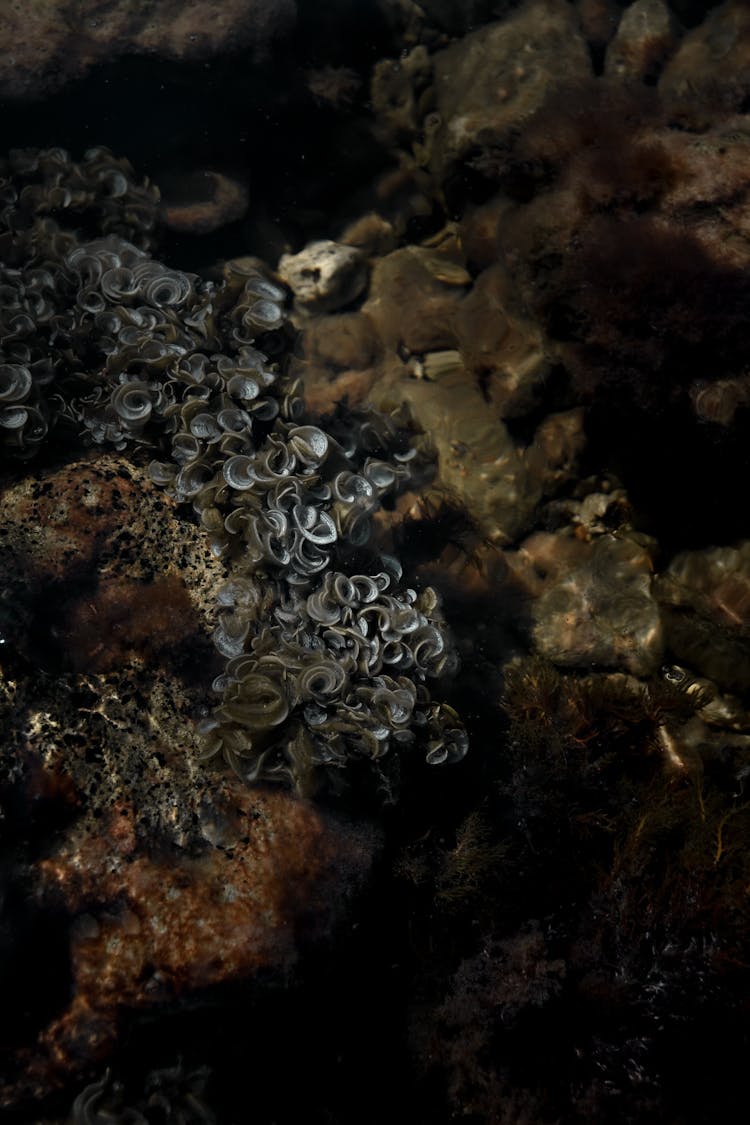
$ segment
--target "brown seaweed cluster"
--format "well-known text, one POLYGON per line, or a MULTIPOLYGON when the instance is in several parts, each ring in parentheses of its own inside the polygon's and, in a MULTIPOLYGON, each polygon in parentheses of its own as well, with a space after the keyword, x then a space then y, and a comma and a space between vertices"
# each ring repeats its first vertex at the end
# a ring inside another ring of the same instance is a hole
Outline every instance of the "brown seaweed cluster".
POLYGON ((155 454, 149 476, 179 502, 190 505, 231 575, 220 596, 216 646, 230 662, 215 686, 225 697, 214 715, 204 720, 208 758, 219 752, 249 780, 285 778, 307 791, 312 766, 343 767, 351 757, 379 763, 389 750, 421 742, 428 763, 458 760, 466 751, 466 736, 453 710, 432 703, 424 681, 450 671, 455 663, 434 590, 419 595, 402 584, 400 564, 366 551, 373 575, 356 573, 371 532, 371 517, 387 496, 408 482, 419 459, 401 419, 368 411, 331 418, 330 433, 306 420, 298 388, 261 349, 284 347, 284 291, 253 261, 230 262, 219 285, 171 268, 150 257, 147 248, 159 193, 134 183, 130 166, 95 148, 76 166, 62 150, 14 152, 3 168, 2 292, 5 298, 0 316, 0 422, 9 454, 29 458, 55 422, 91 444, 108 447, 140 446, 155 454))
MULTIPOLYGON (((429 764, 457 761, 466 753, 467 737, 452 707, 431 702, 424 680, 452 671, 456 658, 448 646, 434 591, 429 588, 421 593, 399 587, 401 571, 395 560, 384 558, 385 568, 373 576, 327 570, 321 583, 306 597, 294 592, 275 607, 272 617, 253 638, 251 652, 233 656, 214 686, 224 694, 222 705, 202 725, 207 738, 206 757, 221 752, 242 777, 285 777, 307 790, 314 766, 341 768, 351 759, 371 761, 388 790, 393 771, 380 763, 394 749, 406 750, 419 739, 429 764)), ((242 649, 247 623, 243 622, 242 603, 250 600, 242 580, 233 580, 219 596, 229 607, 219 627, 221 650, 242 649)))

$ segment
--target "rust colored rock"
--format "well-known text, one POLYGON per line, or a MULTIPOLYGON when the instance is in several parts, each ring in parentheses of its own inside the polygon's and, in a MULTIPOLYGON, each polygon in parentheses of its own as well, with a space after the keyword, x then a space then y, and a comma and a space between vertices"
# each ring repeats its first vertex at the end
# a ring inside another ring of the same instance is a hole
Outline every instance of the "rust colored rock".
MULTIPOLYGON (((247 980, 262 970, 278 977, 292 969, 302 947, 326 934, 336 918, 337 904, 371 859, 373 838, 366 830, 356 834, 282 792, 248 792, 238 781, 227 780, 201 815, 209 834, 223 818, 222 843, 189 853, 163 851, 156 856, 137 839, 132 807, 119 806, 95 832, 84 820, 37 869, 37 895, 68 912, 72 994, 69 1006, 43 1030, 36 1045, 19 1056, 24 1072, 15 1093, 39 1097, 82 1067, 106 1057, 115 1046, 122 1012, 160 1006, 225 982, 247 980)), ((0 1094, 5 1105, 13 1100, 7 1087, 0 1094)))
POLYGON ((158 4, 129 0, 39 0, 32 4, 14 0, 0 7, 0 40, 7 46, 0 60, 0 91, 4 97, 36 98, 62 87, 69 81, 85 74, 91 67, 127 54, 150 54, 173 60, 207 58, 223 50, 249 46, 261 54, 272 38, 292 25, 297 11, 293 0, 163 0, 158 4))
MULTIPOLYGON (((353 828, 281 791, 250 790, 231 774, 201 763, 196 721, 209 705, 211 676, 221 669, 210 642, 214 594, 225 575, 199 528, 176 519, 174 505, 149 483, 143 471, 113 455, 10 485, 0 499, 0 564, 9 578, 9 594, 4 601, 0 688, 0 798, 4 811, 20 810, 4 820, 5 839, 16 840, 4 879, 23 888, 28 932, 61 967, 60 1001, 41 1010, 31 1032, 15 1030, 27 1017, 7 1006, 3 1014, 3 1063, 0 1069, 0 1106, 9 1107, 40 1099, 82 1077, 113 1053, 127 1014, 200 999, 202 990, 229 982, 284 977, 303 950, 329 934, 371 863, 376 841, 369 826, 353 828)), ((12 952, 34 995, 34 967, 15 946, 12 952)))
POLYGON ((115 455, 96 461, 78 461, 44 477, 29 476, 0 495, 0 562, 7 574, 5 600, 18 619, 9 641, 17 644, 33 663, 55 649, 63 667, 93 673, 119 667, 131 659, 149 660, 156 650, 172 648, 191 639, 207 648, 215 587, 223 580, 224 571, 196 530, 175 518, 174 505, 148 479, 144 471, 115 455))

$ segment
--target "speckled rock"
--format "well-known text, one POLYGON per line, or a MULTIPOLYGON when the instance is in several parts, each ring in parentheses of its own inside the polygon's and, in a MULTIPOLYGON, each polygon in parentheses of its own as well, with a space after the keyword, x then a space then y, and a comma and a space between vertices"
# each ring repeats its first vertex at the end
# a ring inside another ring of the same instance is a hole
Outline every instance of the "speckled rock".
POLYGON ((523 4, 506 19, 483 27, 436 54, 434 60, 434 85, 435 107, 442 123, 432 136, 430 166, 442 181, 450 169, 478 145, 501 144, 544 102, 556 84, 591 75, 591 60, 572 8, 565 0, 526 0, 523 4))
MULTIPOLYGON (((652 568, 650 555, 641 545, 630 539, 604 535, 585 547, 582 563, 562 568, 558 576, 549 583, 533 607, 533 638, 538 652, 555 663, 567 667, 593 667, 620 669, 638 675, 647 675, 656 670, 661 659, 664 642, 658 604, 652 594, 652 568)), ((580 548, 570 546, 576 555, 580 548)))
POLYGON ((679 41, 678 23, 665 0, 636 0, 633 4, 624 11, 615 36, 607 49, 605 71, 607 77, 629 80, 653 80, 669 55, 673 53, 679 41))
POLYGON ((296 14, 295 0, 162 0, 158 5, 137 0, 119 0, 115 5, 107 0, 37 0, 33 3, 13 0, 0 6, 0 40, 8 46, 0 60, 0 92, 7 97, 37 97, 60 88, 63 84, 86 73, 91 67, 126 54, 154 54, 169 59, 193 59, 210 57, 220 50, 249 46, 261 53, 273 37, 291 27, 296 14))
POLYGON ((367 283, 367 270, 366 261, 362 252, 355 247, 328 240, 322 240, 309 244, 297 254, 283 254, 277 266, 279 276, 289 287, 294 295, 296 307, 303 312, 317 314, 336 311, 348 304, 362 293, 367 283))
MULTIPOLYGON (((214 591, 224 574, 200 529, 176 518, 173 504, 147 482, 145 472, 112 455, 8 486, 0 499, 0 564, 10 581, 3 602, 2 676, 0 680, 0 816, 8 859, 2 875, 11 900, 22 886, 30 928, 49 932, 48 956, 68 966, 59 988, 64 1000, 15 1041, 12 1029, 25 1018, 6 1009, 0 1103, 5 1106, 45 1096, 110 1055, 117 1045, 122 1013, 196 1000, 209 985, 283 976, 307 946, 327 936, 371 862, 376 838, 367 824, 355 829, 281 791, 250 790, 225 770, 201 763, 195 723, 208 706, 211 676, 219 667, 210 642, 214 591)), ((12 948, 14 964, 34 976, 21 948, 12 948)))

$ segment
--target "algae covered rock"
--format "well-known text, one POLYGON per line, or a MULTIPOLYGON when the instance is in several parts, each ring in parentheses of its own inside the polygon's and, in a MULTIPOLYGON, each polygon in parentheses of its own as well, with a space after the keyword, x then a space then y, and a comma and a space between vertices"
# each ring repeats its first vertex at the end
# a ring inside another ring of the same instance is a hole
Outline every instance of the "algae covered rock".
POLYGON ((676 658, 704 676, 708 676, 727 690, 746 692, 750 686, 750 542, 742 541, 733 546, 679 552, 656 582, 656 595, 662 607, 669 646, 676 658))
POLYGON ((679 39, 677 23, 665 0, 636 0, 623 14, 615 36, 607 50, 605 72, 608 76, 629 80, 652 80, 671 53, 676 49, 679 39))
MULTIPOLYGON (((280 978, 306 948, 328 935, 342 905, 367 873, 377 839, 371 826, 350 827, 283 792, 253 792, 230 774, 202 769, 195 720, 208 701, 206 674, 212 664, 213 599, 224 572, 199 529, 181 520, 142 471, 116 455, 27 478, 3 492, 0 564, 6 577, 2 608, 0 800, 7 857, 3 877, 8 894, 29 893, 28 926, 47 935, 45 958, 60 965, 62 1003, 53 1011, 44 1011, 31 1037, 24 1040, 24 1014, 6 1001, 0 1105, 46 1096, 108 1056, 117 1041, 123 1007, 142 1012, 190 1000, 220 982, 280 978), (41 855, 29 841, 43 837, 41 855)), ((31 993, 38 975, 22 947, 22 928, 7 953, 31 993)), ((259 583, 257 609, 265 604, 259 583)))
POLYGON ((546 100, 556 85, 591 75, 591 64, 587 48, 570 5, 561 0, 528 0, 504 19, 472 32, 435 55, 433 85, 436 111, 442 123, 432 139, 431 169, 441 180, 478 145, 503 144, 546 100))
POLYGON ((57 90, 67 82, 85 74, 91 67, 127 54, 153 54, 169 60, 209 58, 220 51, 250 45, 256 53, 265 50, 272 39, 289 28, 297 15, 294 0, 180 0, 145 4, 135 0, 117 0, 115 4, 102 0, 37 0, 33 4, 6 3, 0 11, 0 39, 13 48, 4 52, 0 64, 0 88, 5 96, 33 98, 57 90))
POLYGON ((606 535, 595 540, 586 552, 586 561, 564 573, 547 588, 533 607, 535 645, 539 653, 555 663, 568 667, 598 667, 622 669, 637 675, 649 674, 658 667, 664 643, 658 605, 652 594, 651 560, 648 553, 633 540, 606 535))

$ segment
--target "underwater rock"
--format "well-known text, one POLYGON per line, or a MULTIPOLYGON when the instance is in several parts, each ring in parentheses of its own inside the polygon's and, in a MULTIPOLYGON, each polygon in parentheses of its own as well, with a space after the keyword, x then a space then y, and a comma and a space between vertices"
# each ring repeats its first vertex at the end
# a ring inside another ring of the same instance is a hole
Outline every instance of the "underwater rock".
POLYGON ((583 34, 590 46, 595 57, 601 58, 605 49, 615 32, 622 14, 617 0, 573 0, 583 34))
POLYGON ((390 377, 375 385, 371 396, 374 401, 400 399, 406 402, 438 454, 438 481, 460 500, 487 538, 498 544, 510 542, 526 529, 542 492, 541 482, 529 473, 523 457, 502 421, 488 410, 486 400, 467 373, 456 351, 430 353, 434 360, 426 363, 427 379, 398 378, 399 368, 394 369, 390 377))
POLYGON ((144 470, 116 453, 98 458, 73 462, 56 471, 42 475, 31 473, 5 489, 0 497, 0 556, 5 577, 5 604, 9 605, 11 591, 39 584, 33 598, 43 595, 43 588, 74 579, 78 583, 89 580, 94 591, 101 576, 127 577, 129 581, 147 583, 157 574, 179 577, 198 613, 206 615, 214 611, 210 589, 223 580, 224 568, 207 548, 197 549, 195 529, 176 518, 174 503, 152 484, 144 470))
POLYGON ((81 0, 72 11, 68 0, 43 0, 33 4, 4 4, 0 10, 0 41, 10 46, 0 60, 0 92, 6 97, 34 98, 59 89, 69 81, 86 73, 91 67, 128 54, 151 54, 174 60, 208 58, 220 52, 249 46, 257 56, 263 53, 272 39, 288 30, 296 16, 295 0, 167 0, 155 6, 135 0, 81 0))
POLYGON ((392 224, 376 212, 371 211, 353 221, 342 233, 340 241, 361 251, 369 257, 384 256, 396 248, 397 236, 392 224))
POLYGON ((311 321, 304 329, 304 352, 308 362, 319 368, 332 368, 339 371, 352 370, 363 370, 373 365, 379 357, 380 342, 370 317, 364 312, 351 312, 331 315, 311 321))
POLYGON ((586 403, 589 450, 622 481, 635 505, 647 510, 654 526, 674 526, 677 545, 686 522, 705 521, 704 543, 743 534, 739 514, 729 532, 722 532, 713 503, 695 504, 694 494, 728 496, 723 510, 728 516, 731 502, 724 486, 729 461, 742 465, 746 411, 736 411, 731 448, 719 444, 696 416, 697 401, 729 417, 734 392, 712 392, 715 381, 736 380, 749 366, 747 330, 750 209, 746 172, 750 141, 745 117, 725 115, 696 131, 672 126, 652 88, 618 87, 597 78, 550 101, 518 136, 515 151, 487 153, 484 174, 497 182, 499 203, 488 202, 461 223, 469 232, 467 251, 475 261, 487 261, 495 237, 496 252, 509 271, 516 296, 542 328, 545 350, 575 401, 586 403), (670 484, 677 469, 684 484, 677 494, 670 484), (663 417, 670 419, 669 449, 664 442, 663 417))
POLYGON ((443 183, 450 171, 479 145, 502 144, 542 105, 556 85, 591 75, 591 64, 587 48, 570 5, 561 0, 527 0, 507 19, 482 27, 434 56, 434 83, 435 109, 441 122, 431 139, 430 168, 443 183))
POLYGON ((414 354, 457 346, 454 322, 462 293, 471 282, 471 277, 460 263, 427 247, 406 245, 376 262, 373 269, 367 300, 363 306, 363 311, 376 327, 384 346, 394 352, 403 349, 414 354))
POLYGON ((481 273, 456 310, 455 323, 458 349, 466 366, 472 373, 492 406, 503 419, 525 414, 532 408, 540 388, 548 376, 550 366, 542 333, 538 323, 527 316, 518 308, 511 281, 505 268, 499 263, 481 273))
POLYGON ((283 254, 277 268, 279 277, 287 284, 294 294, 296 305, 302 311, 315 314, 335 311, 348 304, 361 294, 367 283, 367 271, 364 257, 357 248, 328 240, 322 240, 309 244, 297 254, 283 254))
POLYGON ((364 312, 349 312, 312 319, 304 327, 302 345, 304 356, 303 370, 305 403, 309 409, 322 415, 334 410, 336 402, 345 399, 351 405, 357 405, 364 401, 376 377, 375 366, 379 359, 382 349, 379 337, 370 318, 364 312))
MULTIPOLYGON (((0 562, 7 577, 2 609, 0 797, 4 814, 4 840, 14 847, 5 876, 29 890, 37 930, 53 915, 50 958, 69 950, 68 993, 58 1010, 46 1012, 25 1042, 13 1037, 14 1010, 5 1008, 0 1104, 44 1096, 110 1053, 116 1044, 120 1012, 195 1000, 208 985, 284 974, 310 942, 324 939, 371 862, 376 837, 367 823, 352 828, 281 791, 250 790, 227 771, 201 769, 196 718, 209 702, 206 672, 223 664, 212 651, 213 597, 224 572, 200 529, 175 517, 173 504, 149 483, 144 471, 115 455, 70 465, 55 473, 28 476, 1 496, 0 562), (45 842, 40 854, 29 838, 45 842)), ((13 948, 13 958, 36 980, 21 948, 13 948)), ((265 609, 263 581, 257 581, 256 611, 265 609)))
POLYGON ((689 110, 699 123, 718 109, 740 109, 750 87, 750 9, 744 0, 727 0, 707 13, 701 24, 687 32, 677 51, 664 68, 658 86, 659 91, 669 105, 679 111, 689 110))
POLYGON ((637 0, 623 13, 615 36, 607 50, 605 65, 605 76, 624 80, 653 81, 669 55, 673 53, 678 43, 678 30, 676 21, 665 0, 637 0))
POLYGON ((702 550, 680 552, 655 582, 655 594, 662 608, 667 642, 675 659, 714 681, 728 691, 747 691, 750 686, 750 541, 743 541, 732 547, 714 547, 702 550))
POLYGON ((605 534, 587 547, 584 562, 565 571, 547 587, 532 609, 534 622, 533 635, 537 651, 552 662, 567 667, 598 667, 621 669, 636 675, 647 675, 658 667, 664 643, 658 605, 652 594, 652 566, 649 554, 634 541, 605 534))
POLYGON ((432 75, 432 61, 425 46, 421 44, 406 52, 399 60, 383 59, 374 64, 371 81, 371 100, 375 122, 374 128, 376 135, 384 145, 398 146, 407 144, 417 136, 420 124, 419 111, 420 96, 424 93, 432 75))

